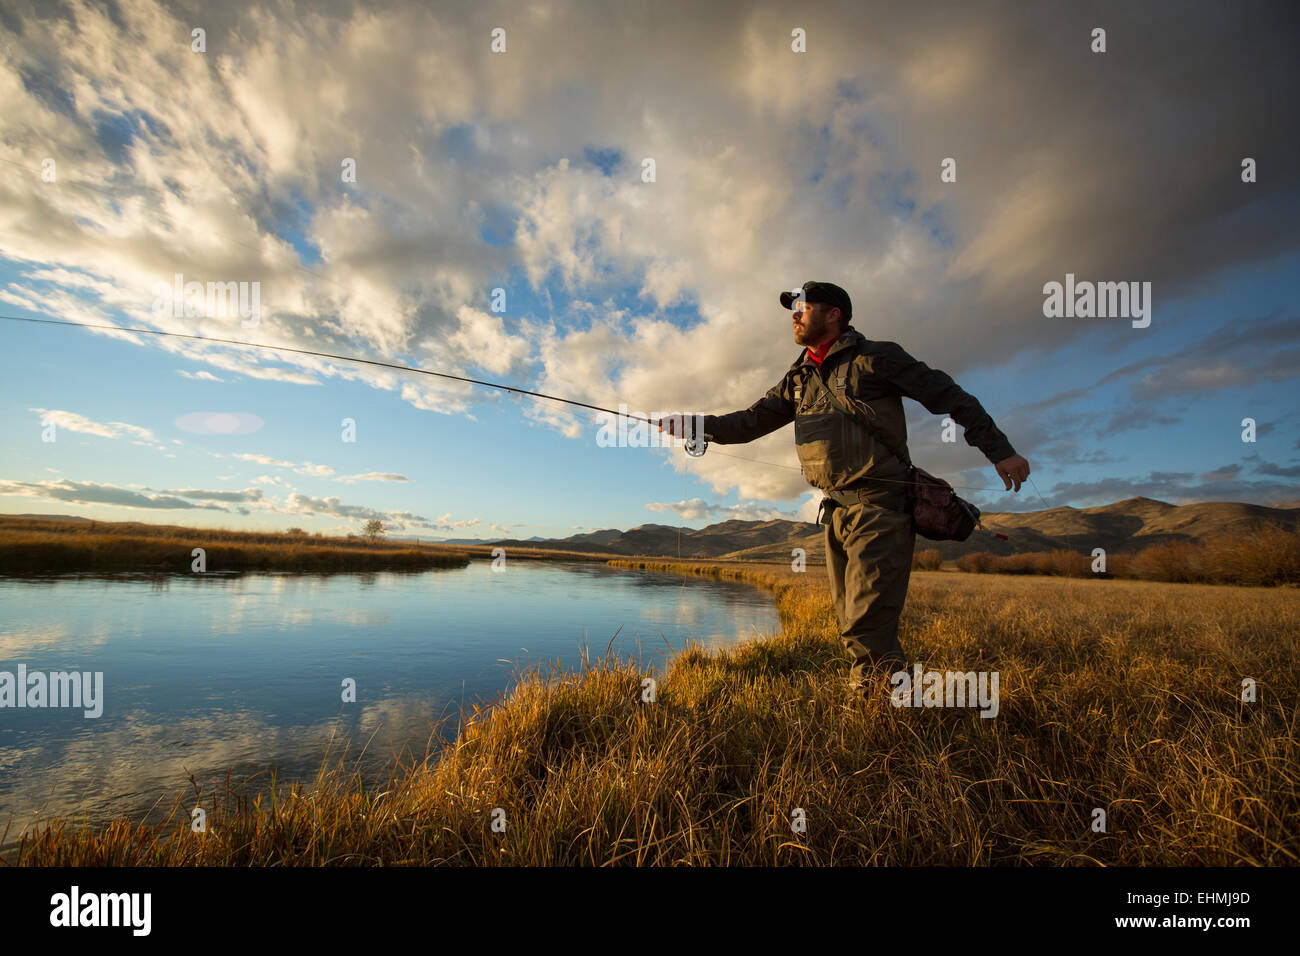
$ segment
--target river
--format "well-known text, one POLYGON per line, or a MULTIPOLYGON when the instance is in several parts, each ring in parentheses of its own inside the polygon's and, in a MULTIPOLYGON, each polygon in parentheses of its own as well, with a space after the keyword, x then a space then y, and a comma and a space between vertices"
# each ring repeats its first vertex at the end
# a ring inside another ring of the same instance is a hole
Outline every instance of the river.
POLYGON ((583 646, 600 658, 613 638, 613 653, 659 670, 689 640, 712 648, 775 632, 780 626, 771 596, 750 586, 708 578, 610 568, 602 564, 515 561, 496 573, 485 560, 460 569, 413 573, 0 577, 0 681, 22 667, 31 675, 65 671, 85 674, 88 693, 102 673, 96 718, 80 707, 30 707, 0 706, 0 832, 9 824, 8 844, 34 821, 60 815, 97 825, 125 813, 131 820, 156 820, 194 776, 205 791, 230 770, 232 783, 274 770, 279 781, 309 780, 332 754, 371 777, 384 774, 394 757, 419 759, 455 734, 461 708, 497 699, 521 669, 556 661, 568 669, 579 665, 583 646), (355 682, 355 702, 344 701, 346 680, 355 682))

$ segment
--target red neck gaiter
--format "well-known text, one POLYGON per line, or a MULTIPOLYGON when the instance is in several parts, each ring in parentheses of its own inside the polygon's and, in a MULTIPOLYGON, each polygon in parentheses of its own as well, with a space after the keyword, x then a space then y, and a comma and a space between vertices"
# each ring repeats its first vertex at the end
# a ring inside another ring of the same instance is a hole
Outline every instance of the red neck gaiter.
POLYGON ((808 347, 807 352, 808 357, 818 366, 825 358, 830 349, 835 343, 845 333, 841 332, 839 336, 825 343, 821 346, 816 348, 808 347))

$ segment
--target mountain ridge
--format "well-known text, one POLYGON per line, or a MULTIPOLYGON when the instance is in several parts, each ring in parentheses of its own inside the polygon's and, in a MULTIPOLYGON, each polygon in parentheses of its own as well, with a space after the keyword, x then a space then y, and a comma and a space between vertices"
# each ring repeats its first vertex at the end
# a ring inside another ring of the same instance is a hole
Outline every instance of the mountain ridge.
MULTIPOLYGON (((1153 544, 1174 541, 1195 542, 1219 535, 1245 533, 1272 523, 1294 531, 1300 527, 1300 507, 1279 508, 1235 502, 1204 502, 1180 505, 1140 496, 1084 509, 1062 506, 1035 512, 985 512, 981 527, 965 542, 936 542, 917 536, 916 550, 938 549, 946 561, 979 550, 1001 555, 1062 549, 1087 551, 1100 546, 1109 553, 1132 552, 1153 544)), ((551 546, 567 550, 658 557, 677 557, 680 541, 680 557, 761 561, 789 561, 794 547, 803 548, 810 559, 823 557, 823 529, 818 524, 780 519, 753 520, 730 519, 697 529, 648 523, 622 531, 612 528, 541 541, 502 539, 456 542, 522 547, 551 546)))

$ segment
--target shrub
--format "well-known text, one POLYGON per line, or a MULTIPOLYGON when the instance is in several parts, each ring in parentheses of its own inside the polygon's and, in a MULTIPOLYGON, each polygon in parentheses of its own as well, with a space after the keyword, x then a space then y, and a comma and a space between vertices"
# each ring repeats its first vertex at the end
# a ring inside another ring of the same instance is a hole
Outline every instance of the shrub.
POLYGON ((1205 568, 1216 581, 1249 586, 1267 586, 1300 583, 1300 532, 1286 530, 1277 526, 1268 526, 1254 533, 1232 535, 1213 539, 1205 543, 1205 568))
POLYGON ((1269 586, 1300 583, 1300 531, 1289 531, 1274 524, 1254 530, 1226 535, 1198 543, 1176 542, 1153 545, 1133 555, 1129 561, 1129 572, 1133 577, 1170 582, 1197 582, 1259 586, 1269 586))
POLYGON ((928 549, 914 553, 912 565, 913 569, 935 571, 941 568, 943 561, 942 553, 937 549, 928 549))
POLYGON ((986 551, 981 551, 960 556, 957 560, 957 565, 960 570, 973 573, 989 573, 993 567, 994 555, 986 551))
POLYGON ((1167 542, 1146 547, 1135 554, 1130 562, 1130 573, 1139 579, 1184 583, 1204 580, 1203 563, 1203 548, 1189 542, 1167 542))

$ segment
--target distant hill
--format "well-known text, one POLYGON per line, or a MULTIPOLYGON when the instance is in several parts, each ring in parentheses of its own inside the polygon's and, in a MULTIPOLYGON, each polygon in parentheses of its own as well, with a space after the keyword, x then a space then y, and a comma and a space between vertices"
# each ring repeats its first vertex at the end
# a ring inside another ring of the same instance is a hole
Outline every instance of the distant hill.
MULTIPOLYGON (((1271 523, 1293 531, 1300 527, 1300 507, 1271 507, 1229 502, 1205 502, 1178 506, 1142 496, 1081 510, 1068 506, 1033 512, 1013 513, 986 512, 982 517, 983 528, 965 542, 933 542, 917 536, 917 550, 938 549, 947 561, 971 552, 986 551, 1001 555, 1062 549, 1087 553, 1100 546, 1110 554, 1135 551, 1152 544, 1170 541, 1199 541, 1226 535, 1249 535, 1253 529, 1271 523)), ((554 539, 437 539, 426 536, 388 535, 391 541, 418 540, 429 543, 555 549, 581 553, 662 557, 680 557, 749 561, 789 562, 793 548, 802 547, 810 561, 823 561, 823 528, 816 524, 783 520, 746 521, 733 519, 698 529, 649 523, 623 531, 611 528, 554 539)), ((16 517, 71 521, 89 521, 81 517, 58 515, 24 515, 16 517)))
MULTIPOLYGON (((1300 526, 1300 508, 1277 508, 1230 502, 1206 502, 1179 506, 1140 496, 1107 505, 1083 509, 1063 507, 1034 512, 1012 513, 985 512, 981 529, 965 542, 934 542, 917 536, 917 549, 937 548, 947 560, 979 550, 1001 555, 1062 549, 1089 552, 1100 546, 1109 554, 1135 551, 1152 544, 1169 541, 1196 541, 1223 535, 1247 534, 1261 525, 1276 524, 1293 531, 1300 526)), ((696 529, 648 523, 625 531, 608 529, 544 541, 508 539, 484 540, 475 543, 530 547, 545 543, 565 550, 662 557, 677 557, 679 540, 681 557, 761 561, 789 561, 793 547, 804 547, 809 559, 823 560, 823 529, 816 524, 783 520, 743 521, 735 519, 696 529)))

